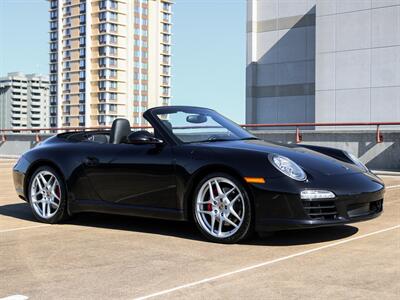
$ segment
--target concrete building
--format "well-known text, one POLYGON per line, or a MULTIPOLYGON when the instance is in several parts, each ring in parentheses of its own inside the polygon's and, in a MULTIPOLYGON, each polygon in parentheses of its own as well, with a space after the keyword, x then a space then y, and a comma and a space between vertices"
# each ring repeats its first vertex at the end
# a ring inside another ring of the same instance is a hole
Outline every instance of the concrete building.
POLYGON ((246 121, 250 123, 319 122, 349 122, 400 121, 400 0, 248 0, 247 48, 246 121))
POLYGON ((50 115, 50 123, 52 127, 110 125, 116 117, 127 117, 133 125, 145 124, 141 113, 150 107, 170 104, 171 70, 171 13, 172 1, 166 0, 50 0, 50 115))
POLYGON ((0 77, 0 128, 7 129, 20 128, 49 127, 49 80, 47 76, 32 74, 27 75, 20 73, 8 73, 8 75, 4 77, 0 77))

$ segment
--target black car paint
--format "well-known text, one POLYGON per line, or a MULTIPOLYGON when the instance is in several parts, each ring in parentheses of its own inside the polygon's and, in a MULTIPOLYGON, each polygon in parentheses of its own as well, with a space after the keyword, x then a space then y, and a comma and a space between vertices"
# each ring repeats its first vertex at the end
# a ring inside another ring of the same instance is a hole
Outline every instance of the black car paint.
MULTIPOLYGON (((16 189, 21 198, 26 199, 29 177, 39 165, 48 164, 54 167, 64 178, 68 193, 68 212, 72 214, 83 211, 89 211, 178 220, 189 220, 191 213, 190 207, 195 186, 202 177, 212 172, 227 172, 239 179, 243 184, 253 200, 256 229, 261 231, 340 224, 364 220, 378 216, 381 209, 360 217, 349 218, 345 205, 383 200, 384 184, 378 177, 362 170, 348 159, 342 150, 313 146, 285 146, 257 140, 222 141, 216 142, 183 144, 169 134, 162 123, 157 121, 155 114, 160 108, 147 110, 144 116, 156 130, 158 136, 166 142, 162 145, 100 144, 83 141, 68 141, 60 135, 52 137, 23 155, 14 168, 14 180, 16 189), (303 189, 324 189, 334 192, 339 215, 336 220, 319 220, 311 219, 304 210, 299 194, 303 189), (298 182, 282 174, 269 162, 268 157, 270 153, 283 155, 293 160, 305 170, 308 179, 304 182, 298 182), (244 181, 243 177, 264 177, 266 184, 249 184, 244 181)), ((169 109, 188 109, 185 107, 173 107, 169 109)))

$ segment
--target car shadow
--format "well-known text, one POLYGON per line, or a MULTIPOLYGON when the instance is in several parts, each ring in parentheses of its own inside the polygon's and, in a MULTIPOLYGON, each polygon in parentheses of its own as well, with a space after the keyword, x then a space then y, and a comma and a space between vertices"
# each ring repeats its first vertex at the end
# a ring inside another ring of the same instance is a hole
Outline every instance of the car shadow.
POLYGON ((261 233, 259 237, 248 242, 248 244, 254 245, 267 246, 285 246, 302 245, 326 242, 338 240, 346 238, 352 236, 358 232, 358 228, 353 226, 347 225, 337 225, 337 226, 302 229, 279 231, 271 233, 261 233))
MULTIPOLYGON (((199 241, 205 241, 193 223, 187 222, 170 221, 117 215, 92 213, 80 213, 64 223, 71 225, 130 231, 169 236, 199 241)), ((259 246, 286 246, 310 244, 337 240, 349 237, 357 233, 359 228, 347 225, 327 227, 299 230, 282 231, 266 234, 256 235, 251 239, 240 244, 259 246)), ((7 216, 29 221, 35 221, 30 208, 26 203, 19 203, 0 206, 0 215, 7 216)))

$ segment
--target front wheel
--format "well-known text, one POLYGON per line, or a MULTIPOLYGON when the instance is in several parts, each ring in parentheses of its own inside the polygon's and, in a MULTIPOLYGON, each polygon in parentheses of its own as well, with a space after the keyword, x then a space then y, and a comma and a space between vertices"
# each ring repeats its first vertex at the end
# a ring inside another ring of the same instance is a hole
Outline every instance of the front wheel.
POLYGON ((207 239, 214 242, 227 243, 236 243, 246 238, 252 231, 252 208, 248 195, 240 182, 230 175, 222 173, 215 173, 206 177, 201 181, 196 189, 194 198, 193 211, 195 221, 198 228, 207 239))
POLYGON ((51 167, 44 166, 37 169, 31 177, 29 182, 28 195, 30 205, 34 215, 39 221, 47 223, 57 223, 63 220, 67 217, 66 204, 66 190, 64 184, 60 175, 51 167))

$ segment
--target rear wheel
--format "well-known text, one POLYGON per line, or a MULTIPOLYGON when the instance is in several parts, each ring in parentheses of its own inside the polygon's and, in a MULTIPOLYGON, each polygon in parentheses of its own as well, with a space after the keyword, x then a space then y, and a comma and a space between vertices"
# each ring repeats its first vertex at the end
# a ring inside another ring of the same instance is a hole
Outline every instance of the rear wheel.
POLYGON ((250 200, 245 190, 240 182, 230 175, 222 173, 214 173, 204 178, 199 184, 196 190, 193 207, 194 218, 197 226, 204 236, 210 241, 224 243, 235 243, 248 237, 252 230, 252 213, 250 200))
POLYGON ((61 176, 52 168, 47 166, 44 166, 37 169, 31 177, 28 189, 28 195, 29 201, 33 214, 39 221, 47 223, 56 223, 61 221, 67 217, 66 206, 66 190, 61 176))

